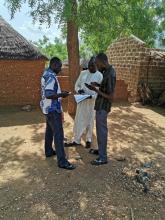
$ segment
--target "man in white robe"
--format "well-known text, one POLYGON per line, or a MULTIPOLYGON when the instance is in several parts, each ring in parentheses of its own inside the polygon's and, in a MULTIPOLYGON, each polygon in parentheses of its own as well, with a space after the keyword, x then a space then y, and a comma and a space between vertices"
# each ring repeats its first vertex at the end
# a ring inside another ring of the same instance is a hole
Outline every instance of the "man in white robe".
POLYGON ((66 144, 67 147, 72 146, 81 145, 81 138, 84 132, 86 131, 86 148, 90 148, 91 147, 93 131, 95 112, 94 108, 95 102, 97 95, 94 91, 88 89, 85 85, 85 83, 90 84, 92 83, 90 82, 96 82, 99 84, 101 83, 103 78, 102 74, 98 71, 97 71, 95 62, 94 58, 91 58, 88 65, 88 69, 81 72, 77 80, 75 85, 75 89, 76 93, 84 95, 90 95, 89 99, 86 99, 77 104, 77 107, 75 119, 73 131, 73 142, 66 144))

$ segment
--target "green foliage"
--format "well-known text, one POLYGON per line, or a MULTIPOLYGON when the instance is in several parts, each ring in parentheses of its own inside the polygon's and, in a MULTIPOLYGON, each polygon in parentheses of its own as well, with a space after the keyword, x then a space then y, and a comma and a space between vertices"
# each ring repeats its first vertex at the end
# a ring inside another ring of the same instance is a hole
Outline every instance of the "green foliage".
POLYGON ((96 0, 86 1, 87 0, 82 0, 79 6, 80 18, 79 22, 82 29, 82 37, 87 46, 91 48, 95 52, 101 51, 105 51, 109 44, 121 36, 133 34, 135 35, 144 41, 150 46, 154 46, 155 39, 157 35, 158 30, 162 31, 161 24, 161 19, 163 22, 165 6, 164 8, 164 1, 159 0, 155 1, 151 0, 125 0, 121 1, 113 0, 104 0, 100 1, 96 0))
POLYGON ((13 18, 16 11, 20 10, 23 4, 27 3, 30 9, 30 14, 33 18, 33 19, 35 23, 36 19, 42 24, 42 23, 46 23, 49 25, 53 22, 64 22, 71 17, 71 1, 69 0, 6 0, 6 4, 11 12, 11 17, 13 18))
POLYGON ((93 55, 92 50, 88 47, 86 45, 86 43, 85 45, 82 41, 80 44, 80 58, 82 58, 84 60, 89 60, 91 56, 92 58, 93 55))
MULTIPOLYGON (((21 4, 28 3, 30 9, 30 13, 34 20, 38 20, 41 24, 46 23, 50 25, 53 22, 58 22, 63 29, 64 36, 66 36, 66 27, 65 25, 67 20, 75 19, 79 25, 80 33, 81 38, 88 49, 88 51, 92 50, 93 53, 97 53, 99 51, 105 51, 108 45, 116 39, 122 36, 133 34, 135 35, 144 41, 150 46, 154 46, 154 43, 157 36, 159 36, 159 38, 163 43, 164 39, 165 0, 95 0, 78 0, 78 9, 77 16, 71 16, 72 6, 72 0, 5 0, 11 12, 12 17, 16 11, 21 9, 21 4)), ((79 48, 84 54, 83 46, 79 48)))
POLYGON ((158 31, 158 38, 161 46, 164 47, 165 47, 165 0, 162 0, 161 4, 157 5, 157 7, 155 9, 159 22, 158 31))
POLYGON ((54 40, 54 42, 50 42, 49 38, 48 38, 45 36, 44 35, 42 40, 41 38, 38 42, 34 42, 34 43, 42 52, 43 53, 50 58, 54 56, 55 56, 59 57, 62 61, 66 60, 68 56, 67 55, 67 50, 66 43, 63 43, 62 40, 56 37, 54 40))
MULTIPOLYGON (((63 61, 68 59, 67 50, 66 42, 64 42, 60 39, 56 37, 53 42, 49 41, 51 40, 45 36, 44 35, 42 39, 41 40, 40 38, 38 42, 31 42, 35 45, 40 49, 42 53, 46 55, 46 56, 50 58, 54 56, 56 56, 60 58, 63 61)), ((91 50, 82 42, 80 44, 80 58, 87 60, 93 55, 91 50)))

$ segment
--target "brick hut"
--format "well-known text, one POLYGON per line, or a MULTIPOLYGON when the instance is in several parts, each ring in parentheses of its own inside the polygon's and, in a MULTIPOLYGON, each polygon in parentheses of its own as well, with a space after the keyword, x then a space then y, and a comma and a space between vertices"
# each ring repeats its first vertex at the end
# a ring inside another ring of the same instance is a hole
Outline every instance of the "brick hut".
POLYGON ((120 38, 122 39, 117 40, 108 47, 107 53, 109 60, 114 66, 116 70, 117 74, 117 82, 115 98, 120 100, 139 101, 139 97, 137 91, 138 84, 140 80, 144 80, 152 90, 156 99, 165 89, 165 50, 155 49, 148 48, 145 43, 135 36, 131 35, 130 37, 120 38))
POLYGON ((20 105, 31 104, 35 105, 39 103, 40 93, 40 77, 45 65, 47 58, 39 52, 40 51, 36 48, 17 32, 0 16, 0 76, 1 80, 0 85, 0 93, 1 91, 0 100, 0 106, 9 105, 20 105))

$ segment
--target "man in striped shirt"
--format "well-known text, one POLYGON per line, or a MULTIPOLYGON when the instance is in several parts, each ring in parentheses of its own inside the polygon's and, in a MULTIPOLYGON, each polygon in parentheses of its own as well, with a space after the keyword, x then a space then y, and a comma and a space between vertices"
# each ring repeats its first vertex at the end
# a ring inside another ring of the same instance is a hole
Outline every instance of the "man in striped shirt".
POLYGON ((45 153, 46 157, 50 157, 56 154, 57 154, 58 166, 61 168, 72 170, 76 167, 67 161, 64 150, 64 136, 62 120, 62 113, 61 98, 66 98, 69 94, 69 92, 61 92, 60 86, 57 77, 58 73, 61 71, 62 63, 60 59, 56 57, 53 57, 50 61, 49 68, 45 70, 42 76, 41 81, 41 93, 42 99, 40 103, 40 104, 42 111, 46 118, 46 123, 45 144, 45 153), (56 150, 56 151, 53 150, 52 145, 53 140, 54 138, 54 142, 56 150))

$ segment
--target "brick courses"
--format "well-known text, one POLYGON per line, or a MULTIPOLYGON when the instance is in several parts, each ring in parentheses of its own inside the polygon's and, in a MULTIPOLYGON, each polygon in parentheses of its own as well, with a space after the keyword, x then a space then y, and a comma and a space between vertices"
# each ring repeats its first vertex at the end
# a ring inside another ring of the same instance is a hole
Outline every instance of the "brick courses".
MULTIPOLYGON (((143 79, 148 82, 156 97, 165 89, 165 60, 157 56, 150 56, 155 52, 160 52, 160 50, 147 48, 144 42, 141 41, 135 37, 129 37, 120 39, 109 46, 107 53, 110 63, 115 67, 117 74, 117 81, 115 95, 115 100, 122 100, 137 101, 138 99, 137 88, 139 80, 143 79)), ((0 106, 7 105, 23 105, 27 104, 38 105, 40 100, 40 78, 43 71, 45 67, 45 60, 0 60, 0 75, 1 79, 0 84, 0 90, 1 94, 0 99, 0 106)), ((68 67, 64 66, 61 73, 58 77, 61 85, 62 90, 66 90, 70 91, 70 87, 68 67)))
MULTIPOLYGON (((0 106, 21 105, 31 104, 34 105, 39 105, 40 98, 40 79, 43 72, 45 68, 45 60, 34 60, 30 61, 22 60, 0 60, 0 93, 1 91, 0 100, 0 106)), ((70 91, 68 71, 67 68, 64 68, 58 77, 61 85, 62 90, 66 90, 70 91)))
POLYGON ((32 61, 20 60, 0 60, 0 78, 1 76, 0 85, 0 93, 1 91, 0 100, 0 106, 9 105, 20 105, 31 104, 36 105, 39 103, 40 91, 40 79, 41 73, 42 73, 45 66, 45 60, 36 60, 32 61))
MULTIPOLYGON (((126 93, 128 101, 137 101, 139 98, 137 92, 137 88, 139 80, 143 79, 148 83, 149 87, 153 90, 155 97, 159 96, 161 92, 165 89, 165 59, 161 57, 156 58, 154 55, 152 58, 151 54, 156 51, 160 51, 161 50, 147 48, 146 44, 142 41, 134 36, 129 37, 121 38, 110 45, 107 50, 107 54, 110 62, 115 68, 117 73, 117 83, 120 79, 122 82, 122 86, 117 85, 116 90, 116 99, 119 99, 118 94, 124 94, 119 98, 126 100, 126 93), (127 94, 125 91, 125 87, 126 85, 127 89, 127 94)), ((165 51, 161 52, 165 55, 165 51)))

